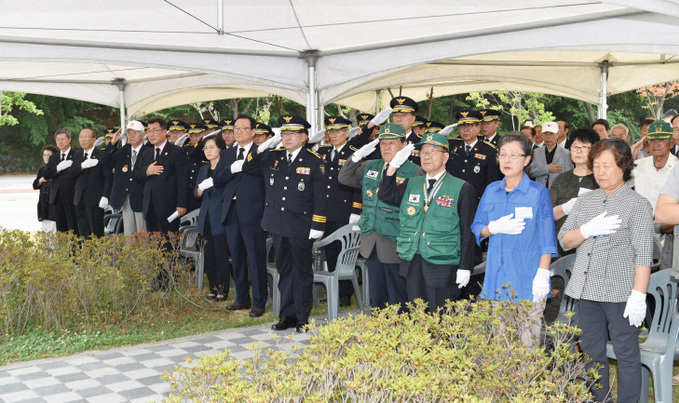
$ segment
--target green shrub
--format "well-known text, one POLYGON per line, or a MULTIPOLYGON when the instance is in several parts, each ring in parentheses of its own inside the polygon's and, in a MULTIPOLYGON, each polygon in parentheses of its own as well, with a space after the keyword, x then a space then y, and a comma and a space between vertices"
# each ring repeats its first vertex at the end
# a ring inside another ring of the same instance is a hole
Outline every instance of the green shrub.
POLYGON ((32 328, 40 327, 49 331, 76 328, 83 324, 115 324, 123 322, 132 314, 147 306, 150 296, 160 304, 173 303, 197 292, 189 266, 180 260, 178 252, 178 236, 171 235, 167 238, 157 233, 139 233, 130 237, 120 236, 96 238, 85 240, 70 233, 48 234, 1 230, 0 235, 0 328, 4 334, 18 335, 32 328), (170 292, 154 292, 151 284, 161 269, 169 272, 170 292), (169 253, 162 247, 168 243, 171 249, 169 253))
POLYGON ((237 360, 229 357, 229 351, 210 357, 203 357, 190 368, 178 367, 163 378, 171 384, 173 392, 165 401, 176 402, 191 399, 195 401, 278 402, 323 402, 327 401, 388 402, 475 401, 549 402, 582 401, 590 397, 582 379, 596 375, 585 371, 585 359, 571 346, 578 329, 568 325, 559 324, 549 328, 551 342, 549 351, 525 348, 517 331, 531 304, 522 304, 457 301, 436 314, 427 314, 422 301, 417 301, 408 314, 397 314, 397 306, 374 312, 372 318, 364 315, 339 319, 323 327, 310 326, 310 344, 303 349, 293 349, 291 353, 280 350, 261 350, 261 345, 250 346, 255 358, 248 360, 237 360), (498 320, 500 316, 506 319, 504 325, 498 320))

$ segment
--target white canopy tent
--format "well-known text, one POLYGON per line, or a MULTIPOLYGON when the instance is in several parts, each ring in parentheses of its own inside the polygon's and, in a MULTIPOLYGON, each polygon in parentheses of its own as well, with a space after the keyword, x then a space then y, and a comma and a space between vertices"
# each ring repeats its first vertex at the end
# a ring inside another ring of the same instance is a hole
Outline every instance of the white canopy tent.
POLYGON ((0 1, 0 89, 63 96, 121 107, 129 113, 145 113, 178 103, 257 94, 277 94, 307 105, 307 119, 317 128, 322 104, 341 102, 363 110, 375 108, 375 92, 404 85, 404 95, 420 97, 417 92, 435 85, 435 95, 488 89, 510 89, 558 94, 601 104, 600 113, 605 113, 605 95, 679 77, 674 56, 679 54, 679 4, 671 0, 619 0, 587 1, 529 0, 472 2, 383 0, 362 1, 352 0, 256 0, 120 0, 115 2, 67 0, 41 3, 0 1))

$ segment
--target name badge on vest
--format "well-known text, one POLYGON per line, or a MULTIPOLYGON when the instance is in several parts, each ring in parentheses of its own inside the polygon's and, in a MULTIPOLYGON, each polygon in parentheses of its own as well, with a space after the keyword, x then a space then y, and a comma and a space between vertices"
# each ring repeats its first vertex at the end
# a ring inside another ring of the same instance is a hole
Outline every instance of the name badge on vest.
POLYGON ((527 219, 533 219, 533 212, 532 207, 516 207, 515 210, 515 218, 520 219, 520 218, 527 219))
POLYGON ((366 177, 368 178, 375 179, 378 177, 379 173, 378 171, 370 170, 366 173, 366 177))

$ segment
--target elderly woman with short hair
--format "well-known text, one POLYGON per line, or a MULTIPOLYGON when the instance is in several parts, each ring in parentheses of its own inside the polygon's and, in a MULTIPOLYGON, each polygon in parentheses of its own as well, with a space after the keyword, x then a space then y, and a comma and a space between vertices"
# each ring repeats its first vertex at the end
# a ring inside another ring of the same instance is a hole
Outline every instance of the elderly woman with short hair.
POLYGON ((638 329, 646 315, 646 293, 649 281, 653 247, 653 218, 651 204, 627 185, 634 165, 629 145, 620 139, 607 139, 593 145, 589 154, 590 165, 599 188, 580 196, 557 236, 564 250, 577 248, 575 264, 565 294, 578 300, 578 325, 582 330, 580 345, 593 361, 590 365, 599 364, 602 368, 598 370, 601 377, 592 391, 597 401, 612 401, 609 389, 609 367, 606 351, 606 343, 610 335, 618 362, 618 401, 623 402, 635 402, 639 399, 641 388, 641 368, 638 329))

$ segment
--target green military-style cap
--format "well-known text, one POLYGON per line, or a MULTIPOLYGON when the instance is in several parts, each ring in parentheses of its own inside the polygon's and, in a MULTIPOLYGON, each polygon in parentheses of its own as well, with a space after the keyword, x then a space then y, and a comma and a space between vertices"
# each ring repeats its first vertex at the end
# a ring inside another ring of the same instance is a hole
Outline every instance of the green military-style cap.
POLYGON ((447 138, 443 135, 437 132, 433 133, 427 132, 423 137, 415 146, 416 149, 421 149, 422 145, 428 144, 445 148, 447 150, 449 150, 449 144, 447 138))
POLYGON ((387 123, 382 126, 379 130, 379 140, 401 139, 405 139, 406 135, 405 129, 401 125, 392 123, 387 123))
POLYGON ((673 135, 673 127, 663 119, 659 119, 650 124, 648 128, 648 133, 647 140, 667 140, 672 139, 673 135))

